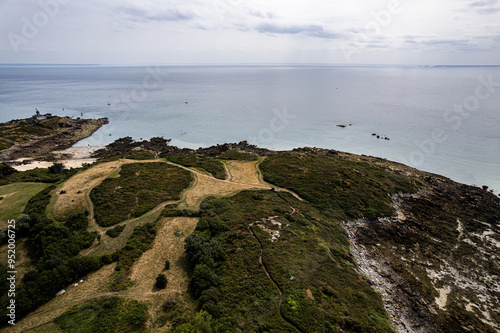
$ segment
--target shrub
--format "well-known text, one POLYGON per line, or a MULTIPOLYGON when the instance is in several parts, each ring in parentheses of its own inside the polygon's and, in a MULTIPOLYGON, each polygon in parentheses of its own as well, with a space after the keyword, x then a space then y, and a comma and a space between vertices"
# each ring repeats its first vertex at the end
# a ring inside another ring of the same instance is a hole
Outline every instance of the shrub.
POLYGON ((49 172, 55 174, 62 174, 64 172, 65 168, 65 166, 61 163, 54 162, 53 165, 48 168, 49 172))
POLYGON ((235 150, 229 150, 220 155, 219 158, 229 160, 244 160, 253 161, 258 160, 258 156, 252 154, 239 151, 235 150))
POLYGON ((167 285, 168 280, 164 274, 159 274, 156 279, 156 281, 155 286, 159 289, 165 289, 167 285))
POLYGON ((125 225, 120 225, 106 231, 106 235, 107 235, 112 238, 114 238, 118 237, 125 228, 125 225))
POLYGON ((12 174, 17 172, 17 170, 13 168, 9 165, 3 162, 4 163, 0 163, 0 177, 5 177, 12 174))
POLYGON ((170 268, 170 261, 167 259, 165 262, 165 270, 169 270, 170 268))

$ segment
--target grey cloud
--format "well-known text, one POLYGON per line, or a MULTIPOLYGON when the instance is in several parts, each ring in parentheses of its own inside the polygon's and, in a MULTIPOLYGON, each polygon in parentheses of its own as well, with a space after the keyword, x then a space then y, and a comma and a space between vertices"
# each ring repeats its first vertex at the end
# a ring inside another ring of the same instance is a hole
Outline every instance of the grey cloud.
POLYGON ((272 13, 268 12, 265 13, 259 10, 251 10, 250 13, 250 15, 254 16, 259 18, 270 19, 274 18, 276 16, 272 13))
POLYGON ((469 3, 469 7, 477 12, 477 13, 485 15, 491 15, 500 12, 500 5, 497 0, 480 0, 469 3))
POLYGON ((319 37, 317 38, 336 39, 341 38, 343 35, 327 31, 323 26, 315 24, 297 25, 299 24, 284 25, 280 25, 272 23, 263 23, 256 26, 255 30, 261 33, 282 34, 303 34, 308 36, 319 37))
POLYGON ((134 7, 130 6, 126 7, 122 6, 117 8, 118 11, 127 15, 129 20, 136 21, 182 21, 191 20, 197 17, 194 13, 173 8, 163 9, 156 11, 149 11, 142 8, 134 7))
POLYGON ((485 35, 479 36, 467 36, 463 38, 440 38, 436 36, 410 35, 405 35, 403 38, 404 43, 412 48, 419 47, 425 49, 443 49, 465 51, 488 51, 494 49, 498 36, 485 35))

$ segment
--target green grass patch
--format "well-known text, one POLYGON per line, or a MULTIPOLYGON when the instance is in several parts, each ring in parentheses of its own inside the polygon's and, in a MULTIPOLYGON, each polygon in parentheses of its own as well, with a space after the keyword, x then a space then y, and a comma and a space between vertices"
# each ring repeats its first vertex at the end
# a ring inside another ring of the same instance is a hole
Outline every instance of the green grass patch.
POLYGON ((219 156, 220 159, 231 160, 236 160, 255 161, 259 159, 259 157, 258 156, 250 153, 247 153, 236 150, 228 150, 219 156))
POLYGON ((226 179, 227 175, 224 166, 221 162, 209 157, 202 156, 202 155, 187 154, 185 155, 180 155, 167 157, 168 161, 182 165, 187 167, 191 167, 198 168, 211 174, 216 178, 221 179, 226 179))
POLYGON ((114 178, 107 178, 98 186, 92 190, 90 197, 94 204, 94 209, 96 221, 102 226, 110 226, 126 220, 132 217, 137 217, 142 215, 149 211, 160 203, 170 200, 179 200, 182 192, 189 186, 193 179, 190 172, 161 162, 156 163, 138 163, 123 165, 120 171, 120 177, 114 178))
POLYGON ((23 211, 28 201, 36 194, 50 185, 46 183, 17 183, 13 184, 7 185, 0 187, 0 197, 5 197, 0 200, 0 227, 5 227, 8 219, 16 219, 23 211))
POLYGON ((135 333, 146 332, 146 325, 148 318, 147 306, 135 300, 127 300, 116 297, 109 297, 89 300, 82 305, 70 310, 57 318, 54 322, 63 330, 70 333, 74 332, 83 333, 105 332, 109 333, 128 332, 135 333))
POLYGON ((399 193, 412 193, 418 191, 418 186, 409 178, 389 172, 377 166, 371 165, 365 162, 359 162, 330 157, 294 152, 284 152, 268 158, 261 163, 260 167, 267 182, 292 190, 304 199, 312 203, 330 216, 344 220, 362 217, 375 217, 390 216, 394 214, 394 209, 392 208, 390 194, 399 193))

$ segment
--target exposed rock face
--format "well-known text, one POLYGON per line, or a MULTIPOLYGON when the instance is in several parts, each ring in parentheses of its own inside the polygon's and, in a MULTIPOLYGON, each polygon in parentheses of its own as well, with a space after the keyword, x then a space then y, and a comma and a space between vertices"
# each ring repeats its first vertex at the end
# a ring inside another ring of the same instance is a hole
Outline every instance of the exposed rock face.
POLYGON ((414 195, 393 195, 393 204, 398 213, 397 217, 372 220, 362 219, 344 224, 349 234, 360 271, 369 276, 373 283, 382 293, 387 309, 400 332, 500 332, 500 199, 491 193, 479 188, 456 183, 443 178, 426 177, 427 188, 414 195))
POLYGON ((57 150, 63 150, 69 148, 74 144, 79 141, 90 136, 102 126, 109 122, 107 118, 93 119, 79 119, 61 118, 59 125, 59 129, 56 133, 46 136, 35 138, 28 143, 22 144, 17 144, 3 152, 0 156, 0 161, 14 160, 20 158, 37 158, 50 159, 50 153, 57 150))

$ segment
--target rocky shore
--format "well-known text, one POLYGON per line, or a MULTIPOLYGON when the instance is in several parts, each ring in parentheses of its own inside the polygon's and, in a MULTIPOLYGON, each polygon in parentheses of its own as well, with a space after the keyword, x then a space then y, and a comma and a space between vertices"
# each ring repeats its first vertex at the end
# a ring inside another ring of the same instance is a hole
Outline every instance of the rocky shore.
POLYGON ((57 160, 56 156, 52 154, 54 151, 63 150, 69 148, 77 142, 90 136, 102 126, 109 123, 108 118, 92 119, 75 119, 58 117, 57 129, 52 131, 50 135, 38 137, 31 137, 28 143, 22 143, 14 142, 13 146, 1 152, 0 161, 13 161, 21 158, 42 159, 46 161, 57 160))

